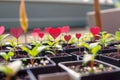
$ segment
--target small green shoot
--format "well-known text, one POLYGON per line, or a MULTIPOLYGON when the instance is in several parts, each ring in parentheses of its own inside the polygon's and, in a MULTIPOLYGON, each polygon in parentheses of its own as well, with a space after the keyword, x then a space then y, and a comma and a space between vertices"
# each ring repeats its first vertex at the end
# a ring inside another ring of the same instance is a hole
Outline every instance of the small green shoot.
POLYGON ((49 53, 53 55, 56 55, 57 54, 56 50, 62 51, 63 50, 62 46, 58 43, 60 42, 56 40, 56 42, 47 41, 46 43, 47 45, 46 46, 45 53, 49 53))
POLYGON ((87 43, 83 43, 82 46, 88 49, 91 54, 89 54, 86 50, 86 54, 85 54, 83 59, 85 64, 89 61, 91 61, 91 66, 90 64, 92 71, 94 66, 94 61, 96 56, 98 52, 101 48, 101 46, 97 43, 93 43, 89 44, 87 43), (88 57, 89 57, 89 58, 88 59, 88 57), (87 60, 86 61, 86 59, 87 59, 87 60))
POLYGON ((11 56, 12 58, 14 56, 14 52, 10 51, 8 53, 2 52, 0 52, 0 56, 2 56, 6 62, 6 64, 9 60, 11 56))
MULTIPOLYGON (((38 54, 46 48, 46 46, 36 46, 31 50, 28 48, 24 46, 20 47, 22 48, 22 50, 27 52, 31 57, 35 57, 39 55, 38 54)), ((33 67, 34 63, 34 59, 31 58, 31 64, 33 67)))
POLYGON ((120 39, 120 31, 116 31, 115 34, 115 38, 119 43, 120 39))
POLYGON ((2 34, 4 35, 0 35, 0 45, 2 51, 2 44, 4 39, 10 35, 11 34, 2 34))
POLYGON ((111 43, 114 39, 113 35, 109 33, 105 32, 101 32, 99 36, 100 38, 98 41, 99 44, 102 45, 103 50, 105 47, 107 47, 107 45, 111 43))

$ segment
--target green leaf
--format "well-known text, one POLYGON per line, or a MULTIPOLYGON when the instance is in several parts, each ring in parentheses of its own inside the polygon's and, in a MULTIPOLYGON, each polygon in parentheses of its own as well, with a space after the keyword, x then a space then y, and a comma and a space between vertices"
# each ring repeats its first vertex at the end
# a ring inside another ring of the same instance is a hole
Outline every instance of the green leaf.
POLYGON ((73 37, 72 37, 69 42, 71 44, 75 43, 76 40, 75 39, 77 38, 73 37))
POLYGON ((109 38, 113 35, 107 33, 105 36, 105 39, 109 38))
POLYGON ((120 31, 116 31, 115 34, 116 40, 120 40, 120 31))
POLYGON ((47 46, 41 46, 36 49, 40 52, 47 48, 47 46))
POLYGON ((9 57, 5 52, 0 52, 0 56, 1 56, 7 61, 8 61, 9 57))
POLYGON ((47 42, 49 46, 52 46, 53 44, 54 43, 50 41, 48 42, 47 42))
POLYGON ((23 51, 25 51, 29 54, 31 55, 31 50, 24 46, 21 47, 23 51))
POLYGON ((7 55, 2 57, 7 61, 8 61, 10 57, 7 55))
POLYGON ((31 56, 36 57, 37 56, 39 52, 38 47, 35 47, 32 49, 31 56))
POLYGON ((92 49, 99 44, 97 43, 92 43, 89 45, 90 49, 92 49))
POLYGON ((0 36, 0 42, 8 36, 11 34, 4 34, 0 36))
POLYGON ((8 53, 9 58, 10 57, 14 56, 14 52, 10 51, 8 53))
POLYGON ((81 45, 86 48, 89 49, 90 49, 89 44, 87 43, 82 43, 81 45))
POLYGON ((93 49, 92 47, 91 53, 94 55, 92 56, 96 56, 97 52, 102 48, 100 47, 102 46, 99 45, 95 46, 93 49))

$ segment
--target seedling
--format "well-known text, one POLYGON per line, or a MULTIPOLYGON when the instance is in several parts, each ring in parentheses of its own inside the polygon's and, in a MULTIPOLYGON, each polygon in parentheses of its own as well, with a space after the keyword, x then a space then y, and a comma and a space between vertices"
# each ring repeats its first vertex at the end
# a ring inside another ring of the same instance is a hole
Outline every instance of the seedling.
POLYGON ((6 64, 7 64, 10 58, 14 56, 14 52, 12 51, 7 52, 9 53, 1 52, 0 51, 0 56, 2 56, 6 62, 6 64))
POLYGON ((115 34, 115 38, 119 43, 120 39, 120 31, 116 31, 115 34))
POLYGON ((13 62, 8 64, 9 65, 4 65, 0 64, 0 72, 2 72, 6 75, 6 79, 4 80, 11 80, 11 76, 12 77, 21 69, 22 63, 21 61, 17 61, 13 62))
POLYGON ((94 65, 94 61, 96 56, 98 52, 101 48, 101 46, 97 43, 91 43, 90 45, 87 43, 83 43, 82 46, 88 49, 91 54, 90 55, 87 51, 85 52, 86 54, 85 53, 83 60, 85 65, 89 60, 91 63, 90 65, 92 70, 93 70, 94 65), (88 56, 89 56, 89 57, 88 58, 88 56), (87 59, 87 60, 86 61, 86 59, 87 59))
POLYGON ((102 45, 103 50, 105 47, 107 47, 107 45, 111 43, 114 39, 113 35, 109 33, 105 32, 101 32, 99 36, 100 38, 98 41, 100 45, 102 45))
MULTIPOLYGON (((35 57, 38 56, 39 53, 47 47, 45 46, 39 46, 41 47, 37 46, 36 46, 31 50, 28 48, 24 46, 22 46, 22 50, 27 52, 31 57, 35 57)), ((31 62, 32 67, 34 64, 34 59, 30 58, 32 59, 30 60, 31 62)))
MULTIPOLYGON (((56 42, 56 38, 61 34, 61 30, 58 26, 57 28, 50 28, 48 32, 49 32, 49 36, 50 34, 53 39, 54 39, 53 44, 57 43, 56 42)), ((54 52, 56 55, 56 49, 57 48, 53 47, 54 52)))
POLYGON ((19 50, 16 50, 20 48, 20 46, 22 46, 17 40, 16 38, 12 38, 14 39, 9 39, 7 40, 7 44, 8 44, 12 47, 5 47, 8 49, 14 51, 15 55, 14 53, 15 56, 17 52, 19 55, 19 50))
POLYGON ((56 42, 48 41, 45 43, 43 44, 48 44, 46 46, 45 53, 49 53, 53 55, 56 55, 57 54, 56 50, 62 51, 63 50, 61 45, 59 44, 59 40, 54 41, 56 42))
POLYGON ((0 35, 0 47, 2 51, 2 44, 4 39, 10 35, 8 34, 2 34, 4 35, 0 35))

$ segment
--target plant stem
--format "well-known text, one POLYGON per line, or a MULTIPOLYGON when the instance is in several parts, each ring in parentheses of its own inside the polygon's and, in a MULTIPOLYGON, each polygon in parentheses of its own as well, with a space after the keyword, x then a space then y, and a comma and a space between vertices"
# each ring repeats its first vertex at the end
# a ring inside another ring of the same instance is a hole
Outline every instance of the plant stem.
POLYGON ((94 61, 93 60, 90 62, 90 66, 93 71, 94 64, 94 61))
POLYGON ((11 80, 11 76, 7 75, 6 78, 6 80, 11 80))
MULTIPOLYGON (((55 56, 57 54, 56 49, 57 48, 53 47, 53 52, 54 50, 55 56)), ((54 38, 54 42, 55 44, 55 40, 54 38)))
POLYGON ((34 59, 30 59, 30 61, 33 68, 34 63, 34 59))

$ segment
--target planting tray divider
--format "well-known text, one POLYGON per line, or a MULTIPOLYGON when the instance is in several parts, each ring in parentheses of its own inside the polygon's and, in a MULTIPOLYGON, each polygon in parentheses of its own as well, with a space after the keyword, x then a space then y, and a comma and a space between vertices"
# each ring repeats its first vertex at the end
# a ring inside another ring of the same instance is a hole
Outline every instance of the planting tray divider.
POLYGON ((32 80, 37 80, 33 74, 30 70, 27 70, 27 72, 29 75, 31 79, 32 80))

